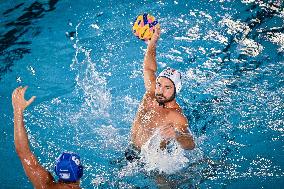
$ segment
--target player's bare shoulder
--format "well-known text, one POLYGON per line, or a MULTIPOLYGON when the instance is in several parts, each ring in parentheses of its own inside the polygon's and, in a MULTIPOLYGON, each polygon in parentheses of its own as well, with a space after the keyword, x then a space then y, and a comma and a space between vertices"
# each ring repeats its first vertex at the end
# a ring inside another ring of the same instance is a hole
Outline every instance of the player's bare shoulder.
POLYGON ((188 125, 188 121, 186 117, 183 113, 181 108, 175 108, 177 109, 172 109, 169 114, 169 116, 170 120, 171 120, 176 124, 180 125, 184 125, 186 126, 188 125))

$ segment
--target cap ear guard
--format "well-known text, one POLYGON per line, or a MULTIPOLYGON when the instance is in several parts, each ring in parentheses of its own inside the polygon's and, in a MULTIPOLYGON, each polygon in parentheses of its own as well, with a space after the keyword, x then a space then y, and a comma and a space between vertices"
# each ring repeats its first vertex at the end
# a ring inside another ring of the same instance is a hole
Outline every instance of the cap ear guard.
POLYGON ((77 172, 78 175, 79 180, 83 175, 83 167, 84 166, 80 165, 78 167, 78 174, 77 172))
MULTIPOLYGON (((81 165, 79 166, 78 167, 78 172, 77 170, 78 179, 81 179, 83 175, 83 166, 81 165)), ((58 166, 55 166, 54 170, 57 176, 60 177, 59 174, 57 167, 58 166)))

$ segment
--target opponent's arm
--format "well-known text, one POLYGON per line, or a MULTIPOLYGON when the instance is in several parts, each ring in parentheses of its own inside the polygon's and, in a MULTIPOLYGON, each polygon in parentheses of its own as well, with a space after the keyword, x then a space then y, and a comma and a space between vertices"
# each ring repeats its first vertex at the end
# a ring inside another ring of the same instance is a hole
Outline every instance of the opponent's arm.
POLYGON ((156 82, 156 78, 155 74, 157 70, 156 55, 156 48, 157 42, 159 38, 160 34, 160 29, 161 28, 157 27, 151 39, 148 43, 147 50, 144 57, 143 72, 144 76, 144 80, 146 91, 146 92, 153 93, 154 93, 155 89, 156 82))
POLYGON ((52 175, 39 164, 37 159, 30 149, 29 144, 28 138, 24 124, 23 117, 23 113, 26 107, 27 107, 35 100, 35 95, 27 101, 23 98, 27 87, 21 88, 23 87, 19 87, 14 90, 12 97, 12 101, 14 112, 14 138, 15 148, 18 155, 20 159, 26 174, 36 189, 37 188, 41 188, 46 187, 49 183, 53 183, 53 179, 52 175))

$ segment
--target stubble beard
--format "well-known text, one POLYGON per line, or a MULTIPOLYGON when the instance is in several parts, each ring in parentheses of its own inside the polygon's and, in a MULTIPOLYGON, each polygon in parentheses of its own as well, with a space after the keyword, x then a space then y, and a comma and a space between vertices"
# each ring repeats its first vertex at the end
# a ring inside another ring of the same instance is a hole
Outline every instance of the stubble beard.
POLYGON ((155 96, 156 100, 159 104, 161 106, 165 107, 165 103, 167 103, 173 101, 175 98, 175 93, 173 93, 173 95, 169 98, 168 99, 166 98, 161 94, 156 94, 155 96), (160 98, 161 97, 163 98, 160 98))

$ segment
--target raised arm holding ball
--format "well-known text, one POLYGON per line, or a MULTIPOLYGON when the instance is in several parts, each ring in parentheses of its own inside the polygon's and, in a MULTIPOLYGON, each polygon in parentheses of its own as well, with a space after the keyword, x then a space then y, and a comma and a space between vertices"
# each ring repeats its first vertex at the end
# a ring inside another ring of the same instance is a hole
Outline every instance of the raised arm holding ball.
POLYGON ((175 140, 180 144, 182 148, 192 150, 195 146, 195 144, 192 136, 188 129, 188 121, 182 112, 182 110, 176 101, 176 95, 180 92, 182 85, 180 72, 171 68, 166 68, 156 77, 157 66, 156 59, 156 46, 161 33, 159 25, 154 28, 154 32, 147 44, 147 50, 144 57, 143 71, 144 75, 145 93, 140 105, 131 129, 131 148, 126 149, 125 158, 131 161, 134 159, 139 158, 139 152, 144 144, 153 136, 154 132, 158 129, 164 140, 161 143, 160 147, 164 149, 169 140, 175 140))

